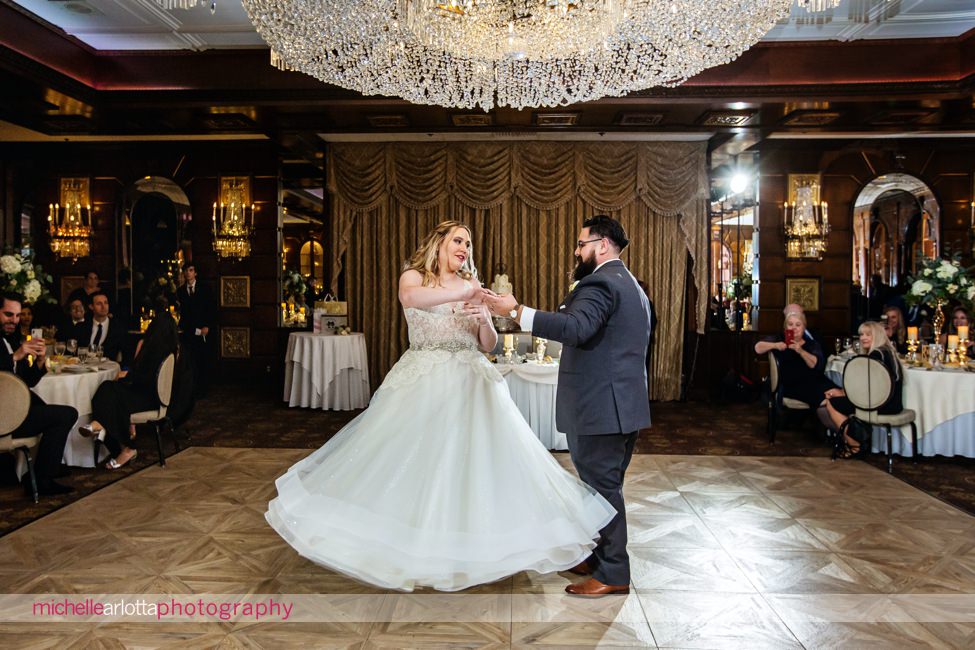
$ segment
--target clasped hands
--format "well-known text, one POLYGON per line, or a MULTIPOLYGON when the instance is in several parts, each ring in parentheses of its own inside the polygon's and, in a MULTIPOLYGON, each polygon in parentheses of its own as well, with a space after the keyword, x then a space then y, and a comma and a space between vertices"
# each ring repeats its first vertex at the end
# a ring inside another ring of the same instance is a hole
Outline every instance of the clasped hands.
POLYGON ((29 341, 23 341, 20 347, 14 353, 12 358, 16 361, 20 361, 32 354, 38 361, 43 360, 46 354, 46 345, 42 339, 34 339, 29 341))
POLYGON ((488 289, 483 288, 473 288, 467 297, 460 311, 472 318, 480 325, 490 324, 491 315, 505 316, 518 305, 517 299, 512 295, 499 295, 488 289))

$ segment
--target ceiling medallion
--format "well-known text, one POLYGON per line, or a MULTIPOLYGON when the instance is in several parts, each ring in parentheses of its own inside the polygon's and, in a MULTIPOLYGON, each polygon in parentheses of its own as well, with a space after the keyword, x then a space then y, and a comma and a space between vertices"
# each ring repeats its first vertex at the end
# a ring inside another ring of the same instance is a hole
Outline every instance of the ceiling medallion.
POLYGON ((414 103, 466 108, 563 106, 657 86, 675 86, 706 69, 732 61, 766 34, 778 21, 788 17, 794 0, 481 0, 241 0, 245 10, 281 67, 304 72, 325 82, 368 95, 398 96, 414 103))

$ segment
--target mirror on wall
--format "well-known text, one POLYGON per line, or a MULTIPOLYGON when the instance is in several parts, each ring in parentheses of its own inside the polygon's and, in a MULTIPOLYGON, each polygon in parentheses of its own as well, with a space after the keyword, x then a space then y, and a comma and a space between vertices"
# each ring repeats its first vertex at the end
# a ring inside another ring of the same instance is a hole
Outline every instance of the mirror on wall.
POLYGON ((897 292, 916 270, 922 258, 939 256, 940 252, 940 208, 931 189, 917 177, 904 173, 882 175, 869 183, 861 190, 854 204, 853 235, 852 279, 862 295, 875 302, 891 291, 897 292))
POLYGON ((755 256, 755 225, 757 188, 755 177, 736 167, 712 178, 712 200, 710 208, 709 237, 709 297, 710 327, 714 329, 738 331, 750 329, 754 303, 753 281, 755 256))

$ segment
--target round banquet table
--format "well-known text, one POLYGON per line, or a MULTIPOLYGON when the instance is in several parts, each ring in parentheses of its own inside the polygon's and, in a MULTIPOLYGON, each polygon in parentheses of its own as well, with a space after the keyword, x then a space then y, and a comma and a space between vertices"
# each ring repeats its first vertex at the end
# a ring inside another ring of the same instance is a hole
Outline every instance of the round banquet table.
MULTIPOLYGON (((904 408, 915 411, 919 454, 926 456, 961 456, 975 458, 975 373, 958 368, 946 368, 938 371, 901 365, 904 375, 902 399, 904 408)), ((895 430, 892 440, 892 452, 907 457, 912 454, 910 425, 895 430)), ((834 355, 829 358, 826 368, 826 375, 838 385, 842 385, 842 371, 848 357, 834 355)), ((872 446, 874 452, 886 452, 886 428, 874 426, 872 446)))
POLYGON ((298 406, 331 410, 349 410, 365 408, 370 401, 370 394, 366 348, 364 334, 335 335, 307 332, 293 332, 289 337, 286 358, 284 399, 292 407, 298 406))
POLYGON ((559 365, 552 364, 522 363, 524 364, 497 364, 496 368, 504 377, 513 400, 532 429, 546 447, 551 450, 568 450, 566 435, 557 430, 556 425, 555 408, 559 365))
MULTIPOLYGON (((47 372, 31 390, 49 404, 72 406, 78 411, 79 417, 68 436, 62 460, 66 465, 80 467, 94 467, 92 441, 81 436, 78 432, 78 427, 91 422, 92 414, 91 401, 100 383, 117 378, 120 367, 118 363, 111 361, 104 361, 97 364, 84 365, 85 371, 75 371, 63 370, 57 374, 47 372)), ((23 464, 22 456, 18 456, 19 460, 17 468, 18 477, 27 469, 23 464)), ((106 447, 101 446, 101 455, 107 459, 108 453, 106 447)))

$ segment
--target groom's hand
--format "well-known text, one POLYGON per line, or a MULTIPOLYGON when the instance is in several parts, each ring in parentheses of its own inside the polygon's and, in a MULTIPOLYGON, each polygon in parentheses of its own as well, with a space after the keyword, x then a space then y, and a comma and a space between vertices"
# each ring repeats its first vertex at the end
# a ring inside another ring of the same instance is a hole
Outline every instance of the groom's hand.
POLYGON ((519 303, 518 302, 514 295, 510 295, 498 296, 484 300, 487 302, 493 314, 500 316, 508 317, 510 311, 516 308, 519 303))

